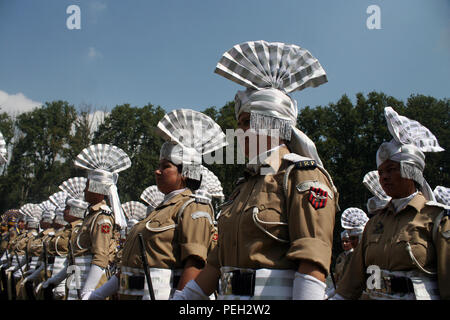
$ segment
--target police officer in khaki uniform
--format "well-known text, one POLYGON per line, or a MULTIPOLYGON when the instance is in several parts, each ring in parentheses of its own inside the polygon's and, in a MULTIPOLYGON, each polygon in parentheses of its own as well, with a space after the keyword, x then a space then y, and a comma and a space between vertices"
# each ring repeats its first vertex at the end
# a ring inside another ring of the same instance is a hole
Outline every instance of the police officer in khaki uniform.
POLYGON ((30 258, 31 256, 30 266, 28 270, 24 273, 24 277, 17 285, 18 299, 31 300, 29 299, 36 300, 36 296, 35 287, 41 282, 51 275, 52 265, 48 258, 48 245, 49 241, 54 235, 54 229, 52 226, 55 213, 54 211, 55 207, 49 200, 47 200, 39 204, 39 206, 42 211, 40 225, 42 231, 38 233, 38 235, 29 241, 27 245, 27 251, 30 258))
POLYGON ((324 282, 330 266, 334 223, 338 194, 329 175, 323 167, 313 142, 303 133, 295 127, 297 116, 296 102, 287 93, 326 82, 326 75, 319 62, 306 50, 294 45, 261 41, 252 41, 235 46, 224 55, 216 67, 216 72, 233 81, 247 86, 247 90, 238 92, 235 99, 235 110, 239 128, 245 132, 245 140, 241 145, 249 162, 247 171, 228 201, 223 205, 218 221, 219 237, 217 247, 208 257, 208 265, 196 279, 187 284, 183 291, 176 294, 175 299, 202 299, 214 290, 219 277, 219 299, 323 299, 325 288, 324 282), (249 60, 254 62, 250 67, 249 60))
MULTIPOLYGON (((225 145, 225 136, 218 125, 210 117, 192 110, 181 109, 170 112, 157 124, 161 134, 168 140, 161 148, 159 168, 155 172, 158 189, 166 195, 163 202, 143 220, 135 224, 127 237, 123 250, 119 276, 114 282, 110 281, 111 292, 118 289, 120 299, 150 299, 153 293, 157 300, 168 299, 176 288, 182 289, 186 283, 197 275, 206 262, 207 255, 215 234, 214 221, 214 211, 210 203, 202 200, 197 194, 205 169, 201 165, 202 154, 209 153, 225 145), (149 268, 150 277, 153 284, 153 292, 149 292, 144 273, 138 234, 142 235, 145 258, 149 268), (207 127, 210 135, 200 132, 207 127), (175 122, 174 118, 180 120, 175 122)), ((96 299, 103 295, 99 294, 96 299)))
MULTIPOLYGON (((10 300, 16 300, 16 283, 23 277, 25 272, 31 269, 31 256, 29 253, 28 243, 32 241, 38 234, 39 224, 42 214, 42 210, 39 205, 30 203, 22 206, 20 210, 22 214, 26 215, 26 232, 20 235, 11 243, 8 250, 10 254, 11 264, 10 268, 6 270, 6 275, 8 278, 8 295, 10 300)), ((34 260, 37 264, 37 259, 34 260)))
POLYGON ((344 230, 341 235, 342 242, 342 246, 344 250, 336 259, 335 273, 334 277, 336 282, 336 286, 338 286, 343 274, 347 267, 350 260, 351 260, 352 254, 362 236, 363 231, 366 224, 369 219, 364 211, 358 208, 350 207, 343 211, 341 218, 341 225, 344 230))
MULTIPOLYGON (((81 270, 81 299, 88 299, 93 290, 106 281, 106 269, 113 260, 116 252, 117 242, 114 236, 115 228, 126 228, 126 220, 121 207, 116 185, 119 172, 131 167, 131 161, 124 151, 112 145, 97 144, 84 149, 76 158, 75 165, 88 170, 88 178, 85 191, 85 201, 89 203, 89 207, 78 235, 70 241, 74 251, 75 263, 81 270), (106 199, 111 205, 111 209, 107 204, 106 199)), ((78 295, 74 290, 70 290, 68 299, 76 299, 78 295)))
MULTIPOLYGON (((75 177, 63 182, 59 187, 63 192, 67 193, 65 200, 65 207, 63 211, 63 221, 59 221, 58 212, 54 222, 62 225, 66 222, 65 226, 61 232, 55 235, 54 245, 50 245, 56 253, 53 273, 52 277, 43 283, 42 287, 45 289, 49 286, 53 291, 54 300, 65 300, 68 295, 68 287, 76 286, 78 280, 73 278, 74 282, 66 286, 66 279, 68 275, 68 266, 75 266, 75 260, 72 254, 74 250, 71 244, 71 239, 76 239, 82 226, 85 213, 89 205, 84 199, 84 191, 86 188, 87 179, 83 177, 75 177)), ((71 270, 76 276, 77 270, 71 270)), ((74 289, 77 297, 78 290, 74 289)))
POLYGON ((334 299, 356 299, 360 298, 379 299, 450 299, 450 245, 450 224, 447 207, 435 201, 434 195, 423 176, 425 161, 424 152, 437 152, 442 150, 433 134, 419 123, 397 114, 391 107, 386 107, 385 114, 392 140, 381 145, 377 153, 377 165, 382 188, 392 199, 386 207, 378 210, 366 225, 362 238, 354 253, 351 261, 338 288, 334 299), (412 127, 415 131, 411 132, 412 127))

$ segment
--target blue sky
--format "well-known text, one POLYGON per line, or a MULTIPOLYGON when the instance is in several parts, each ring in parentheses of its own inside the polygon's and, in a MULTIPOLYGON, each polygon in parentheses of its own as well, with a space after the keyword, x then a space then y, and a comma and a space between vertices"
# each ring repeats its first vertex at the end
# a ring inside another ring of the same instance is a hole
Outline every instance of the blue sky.
POLYGON ((251 40, 277 41, 295 44, 307 49, 319 60, 327 73, 329 82, 317 88, 309 88, 292 94, 300 107, 322 105, 337 101, 344 94, 348 94, 353 100, 357 92, 381 91, 403 100, 412 94, 423 94, 443 98, 450 96, 450 0, 319 0, 315 1, 291 0, 190 0, 132 0, 128 1, 110 0, 0 0, 0 105, 3 109, 14 108, 20 111, 43 102, 62 99, 78 107, 82 104, 90 104, 95 108, 109 110, 118 104, 129 103, 133 106, 141 106, 150 103, 164 107, 168 111, 180 107, 201 110, 211 106, 221 107, 235 95, 242 87, 214 73, 215 66, 222 54, 236 44, 251 40), (69 30, 66 26, 67 15, 66 10, 69 5, 78 5, 81 10, 81 30, 69 30), (366 12, 368 5, 378 5, 381 11, 381 30, 368 30, 366 22, 370 15, 366 12))

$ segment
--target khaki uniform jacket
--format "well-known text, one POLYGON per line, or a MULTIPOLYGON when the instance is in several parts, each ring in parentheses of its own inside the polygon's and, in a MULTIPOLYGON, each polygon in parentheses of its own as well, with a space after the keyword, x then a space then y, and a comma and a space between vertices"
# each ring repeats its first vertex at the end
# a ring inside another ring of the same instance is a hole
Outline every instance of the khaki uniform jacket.
POLYGON ((114 217, 111 212, 105 201, 100 202, 100 203, 90 206, 88 215, 84 219, 79 231, 70 239, 75 257, 86 255, 93 255, 91 264, 94 264, 105 269, 114 258, 114 254, 115 242, 113 237, 114 227, 114 217))
POLYGON ((353 252, 347 253, 346 255, 346 252, 342 252, 337 258, 336 260, 334 276, 336 284, 337 287, 339 283, 343 276, 344 272, 347 268, 352 256, 353 252))
POLYGON ((442 299, 450 299, 450 221, 448 216, 443 218, 439 227, 436 242, 432 240, 432 230, 435 219, 444 209, 433 205, 429 205, 420 191, 404 209, 396 214, 391 204, 379 211, 368 221, 361 240, 355 250, 351 261, 336 292, 347 299, 358 299, 366 287, 367 267, 371 265, 375 265, 382 269, 393 271, 404 271, 419 270, 413 262, 406 249, 406 243, 410 243, 413 254, 423 268, 429 271, 437 271, 439 291, 442 299))
POLYGON ((121 265, 136 268, 142 268, 143 265, 141 259, 138 234, 141 233, 143 237, 146 255, 149 266, 154 268, 177 269, 182 269, 184 260, 190 256, 194 256, 205 263, 210 245, 211 245, 215 230, 213 224, 214 218, 211 206, 193 201, 185 209, 179 222, 178 213, 184 203, 192 199, 192 193, 188 188, 155 209, 146 218, 139 222, 131 229, 124 246, 122 253, 122 260, 121 265))
MULTIPOLYGON (((67 256, 69 250, 68 248, 68 244, 72 230, 72 226, 71 224, 67 224, 57 232, 55 233, 54 237, 51 238, 47 246, 49 255, 54 256, 58 256, 63 257, 67 256)), ((80 224, 81 226, 81 222, 80 220, 80 224)))
POLYGON ((40 257, 41 261, 43 257, 43 244, 44 240, 48 249, 48 241, 54 234, 54 230, 53 228, 49 228, 47 229, 46 229, 40 233, 35 237, 29 241, 28 240, 27 247, 29 257, 40 257))
POLYGON ((273 152, 263 162, 264 167, 270 166, 275 174, 262 175, 258 173, 246 178, 244 182, 238 185, 230 197, 229 201, 222 205, 220 215, 218 219, 218 244, 208 257, 208 263, 218 268, 224 266, 246 268, 297 269, 299 260, 307 260, 315 263, 328 273, 331 261, 333 233, 338 195, 332 192, 328 195, 325 207, 316 209, 309 200, 311 193, 310 189, 299 191, 298 186, 303 183, 315 181, 325 186, 329 190, 333 190, 331 183, 319 168, 313 166, 292 170, 289 175, 287 194, 283 190, 283 181, 287 167, 294 163, 282 158, 290 152, 286 146, 281 146, 277 152, 273 152), (258 209, 258 213, 254 216, 254 208, 258 209), (280 240, 274 239, 273 235, 280 240))
POLYGON ((32 241, 38 234, 36 230, 32 229, 34 230, 28 230, 22 234, 19 235, 11 244, 11 249, 12 253, 16 252, 19 255, 25 255, 25 251, 27 250, 27 253, 30 258, 32 256, 30 252, 29 250, 28 252, 28 243, 32 241))

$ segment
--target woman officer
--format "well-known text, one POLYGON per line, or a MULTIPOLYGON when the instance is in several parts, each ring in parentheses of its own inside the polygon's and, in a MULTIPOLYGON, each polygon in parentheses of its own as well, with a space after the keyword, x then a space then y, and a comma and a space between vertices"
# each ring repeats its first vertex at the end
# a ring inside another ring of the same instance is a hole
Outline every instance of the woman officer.
POLYGON ((176 293, 175 299, 204 299, 215 290, 219 278, 219 299, 324 299, 325 279, 330 267, 333 230, 338 194, 329 175, 323 167, 313 142, 302 132, 295 127, 297 119, 297 104, 287 93, 310 86, 315 87, 326 82, 326 74, 318 61, 306 50, 294 45, 261 41, 252 41, 235 46, 224 54, 217 66, 215 72, 248 88, 245 92, 239 91, 235 99, 235 110, 238 126, 245 134, 245 140, 242 144, 246 157, 250 159, 245 176, 222 208, 218 222, 219 239, 216 247, 208 257, 208 264, 194 281, 190 281, 182 291, 176 293))
POLYGON ((390 142, 383 143, 378 150, 376 156, 380 184, 386 194, 392 198, 386 207, 377 210, 367 224, 360 243, 355 250, 349 266, 344 274, 334 299, 359 299, 362 295, 371 299, 400 299, 411 300, 434 299, 450 299, 450 280, 448 271, 450 267, 450 231, 450 222, 448 218, 448 208, 435 201, 433 193, 423 176, 425 161, 424 152, 434 152, 443 151, 433 134, 419 123, 397 114, 391 107, 386 107, 385 114, 389 130, 393 138, 390 142), (371 274, 370 279, 366 279, 371 274))
POLYGON ((148 264, 155 300, 167 300, 177 288, 181 290, 188 281, 195 278, 205 264, 209 249, 212 244, 215 232, 214 223, 214 212, 211 204, 196 193, 201 184, 203 167, 201 165, 202 155, 221 148, 226 144, 225 136, 218 125, 208 116, 192 110, 181 109, 170 112, 158 123, 159 132, 167 141, 161 146, 159 167, 155 172, 158 189, 165 195, 163 201, 143 220, 135 224, 127 237, 123 250, 120 271, 116 277, 108 281, 104 290, 97 290, 90 299, 101 299, 118 290, 120 300, 132 300, 149 299, 150 294, 145 276, 138 235, 142 235, 146 260, 148 264))

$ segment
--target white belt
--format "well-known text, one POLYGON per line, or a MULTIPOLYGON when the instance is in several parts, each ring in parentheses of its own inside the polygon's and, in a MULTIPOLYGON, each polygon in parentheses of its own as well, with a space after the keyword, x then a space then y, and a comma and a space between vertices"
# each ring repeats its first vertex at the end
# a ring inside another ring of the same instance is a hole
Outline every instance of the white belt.
MULTIPOLYGON (((78 268, 80 272, 79 277, 80 275, 80 288, 81 290, 84 286, 91 266, 91 262, 93 257, 92 255, 82 255, 84 256, 75 257, 75 264, 78 268)), ((68 298, 68 300, 78 300, 77 290, 75 289, 69 289, 68 298)), ((75 283, 72 284, 75 285, 75 283)))
MULTIPOLYGON (((139 268, 134 268, 123 266, 122 265, 120 270, 121 276, 119 294, 142 296, 144 301, 150 299, 147 283, 145 276, 144 270, 139 268), (144 280, 144 289, 129 289, 127 281, 127 277, 142 277, 144 280)), ((156 301, 157 300, 168 300, 172 295, 174 290, 173 285, 174 277, 181 275, 182 270, 178 269, 177 270, 158 268, 149 268, 151 280, 156 301)))
POLYGON ((228 267, 221 267, 221 277, 219 283, 219 291, 218 300, 292 300, 292 290, 295 274, 295 270, 267 269, 268 268, 256 269, 251 269, 228 267), (254 295, 243 295, 235 294, 237 285, 242 286, 251 287, 254 295), (248 283, 244 285, 243 281, 248 283))
POLYGON ((381 270, 381 274, 380 288, 366 289, 365 293, 369 296, 370 299, 379 300, 439 300, 440 298, 438 284, 435 278, 419 272, 417 271, 397 271, 381 270), (401 293, 392 290, 391 283, 393 278, 408 278, 411 282, 413 292, 401 293))
POLYGON ((14 255, 13 254, 12 262, 12 266, 17 267, 19 265, 19 261, 23 259, 22 258, 25 256, 21 255, 17 255, 17 257, 14 255), (18 259, 16 258, 18 257, 18 259))
POLYGON ((37 263, 39 259, 39 257, 33 256, 31 259, 31 261, 29 266, 30 270, 34 270, 36 267, 37 263))
MULTIPOLYGON (((67 257, 65 257, 55 256, 55 260, 54 262, 52 275, 58 274, 65 266, 65 263, 67 259, 67 257)), ((53 295, 56 297, 61 297, 65 295, 66 288, 65 283, 66 285, 66 279, 64 279, 54 288, 53 295)))

